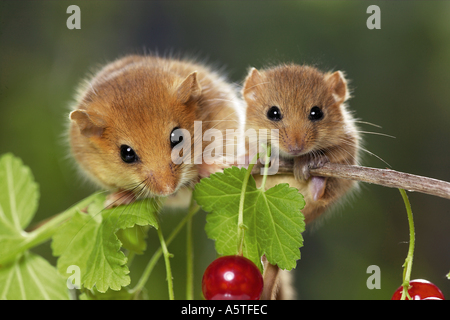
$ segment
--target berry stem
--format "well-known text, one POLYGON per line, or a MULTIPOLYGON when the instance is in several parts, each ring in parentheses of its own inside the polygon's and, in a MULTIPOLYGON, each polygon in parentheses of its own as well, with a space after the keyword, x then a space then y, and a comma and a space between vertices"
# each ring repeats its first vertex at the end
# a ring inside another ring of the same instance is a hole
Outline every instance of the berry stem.
POLYGON ((403 284, 402 282, 403 290, 401 300, 405 300, 406 296, 411 301, 411 297, 408 292, 411 275, 413 261, 413 257, 415 244, 415 231, 412 211, 410 203, 407 195, 405 189, 399 189, 404 201, 407 213, 409 225, 410 235, 410 239, 409 248, 407 256, 403 265, 404 270, 403 273, 403 284))
MULTIPOLYGON (((149 278, 151 273, 162 254, 162 246, 155 251, 155 252, 148 263, 137 284, 131 291, 136 297, 144 287, 147 282, 149 278)), ((186 223, 190 219, 199 211, 200 207, 193 201, 187 215, 183 218, 168 237, 166 242, 166 246, 168 246, 183 228, 186 223)))
POLYGON ((243 219, 243 215, 245 199, 245 195, 249 178, 251 174, 252 169, 255 164, 253 160, 252 160, 249 165, 248 169, 244 178, 242 186, 239 206, 238 217, 238 228, 237 232, 238 246, 238 255, 243 256, 244 235, 245 231, 245 227, 243 219))
MULTIPOLYGON (((260 189, 265 190, 265 185, 268 171, 271 154, 271 147, 272 146, 268 145, 266 151, 265 162, 264 166, 263 179, 261 184, 260 189)), ((262 146, 264 146, 263 144, 262 146)))
POLYGON ((166 243, 164 239, 161 227, 159 223, 158 224, 157 232, 165 262, 166 271, 166 275, 168 284, 169 299, 174 301, 173 281, 170 263, 170 259, 171 255, 168 251, 166 243))
MULTIPOLYGON (((243 182, 242 186, 239 206, 238 219, 238 230, 237 234, 238 244, 238 255, 243 256, 243 251, 245 228, 243 216, 245 200, 245 195, 249 178, 251 174, 253 168, 256 163, 256 159, 260 156, 257 153, 254 158, 250 162, 245 176, 243 182)), ((268 170, 268 166, 270 159, 271 148, 269 144, 266 150, 265 164, 264 171, 263 180, 260 188, 264 189, 265 184, 268 170)))
POLYGON ((194 293, 193 282, 194 284, 193 258, 194 260, 193 247, 192 221, 193 216, 192 212, 198 212, 199 208, 192 196, 188 213, 187 217, 188 216, 186 224, 187 233, 186 246, 186 278, 186 300, 193 300, 194 293))

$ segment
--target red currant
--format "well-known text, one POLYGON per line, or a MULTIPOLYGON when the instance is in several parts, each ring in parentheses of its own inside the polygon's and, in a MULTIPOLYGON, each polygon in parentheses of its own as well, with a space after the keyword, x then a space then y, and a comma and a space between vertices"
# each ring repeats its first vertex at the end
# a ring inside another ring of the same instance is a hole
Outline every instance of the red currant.
MULTIPOLYGON (((410 287, 407 291, 413 300, 444 300, 444 296, 438 287, 429 281, 420 279, 410 281, 410 287)), ((391 300, 399 300, 401 299, 403 287, 401 285, 395 292, 391 300)), ((405 298, 409 301, 408 297, 405 298)))
POLYGON ((223 256, 213 261, 206 269, 202 281, 202 289, 204 297, 208 300, 258 300, 261 295, 263 287, 263 279, 261 273, 255 264, 247 258, 240 256, 223 256))

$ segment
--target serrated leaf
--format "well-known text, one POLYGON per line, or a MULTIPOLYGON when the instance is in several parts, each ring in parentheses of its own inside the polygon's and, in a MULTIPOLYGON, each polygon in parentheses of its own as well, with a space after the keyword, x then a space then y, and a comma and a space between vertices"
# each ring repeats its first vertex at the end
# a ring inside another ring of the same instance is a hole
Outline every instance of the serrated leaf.
POLYGON ((108 290, 104 293, 100 293, 95 288, 92 290, 85 290, 84 293, 79 296, 79 300, 148 300, 147 290, 144 288, 138 292, 134 292, 128 288, 122 288, 121 290, 117 291, 108 290))
POLYGON ((35 254, 26 251, 14 261, 0 267, 0 300, 68 300, 69 296, 66 284, 66 280, 58 274, 56 268, 52 266, 43 258, 35 254))
POLYGON ((259 213, 263 216, 257 219, 261 221, 256 224, 259 244, 264 252, 269 262, 276 264, 282 269, 293 269, 296 265, 296 260, 300 259, 300 253, 299 249, 303 244, 303 239, 301 234, 305 229, 304 216, 299 212, 304 206, 303 196, 294 188, 290 188, 288 184, 280 184, 269 189, 265 192, 260 191, 259 197, 256 201, 255 214, 259 213))
POLYGON ((135 225, 134 227, 125 229, 120 229, 115 233, 118 237, 122 244, 122 247, 137 254, 143 254, 146 249, 147 245, 145 240, 147 236, 148 226, 144 226, 135 225))
MULTIPOLYGON (((222 255, 233 255, 237 253, 237 234, 238 212, 243 179, 246 173, 245 169, 240 170, 236 167, 231 168, 212 175, 208 178, 202 179, 194 191, 194 196, 198 204, 200 204, 205 211, 212 212, 206 216, 207 223, 205 229, 209 238, 216 240, 216 251, 222 255)), ((257 245, 255 224, 255 218, 249 211, 248 204, 244 208, 244 224, 250 228, 245 231, 243 254, 257 265, 262 270, 260 259, 262 255, 257 245)), ((246 204, 254 202, 257 189, 253 178, 248 181, 246 197, 246 204)))
POLYGON ((39 195, 38 186, 34 179, 30 169, 22 163, 21 159, 15 157, 9 153, 4 155, 0 159, 0 225, 2 236, 6 233, 18 233, 26 227, 32 218, 37 208, 39 195))
POLYGON ((0 299, 52 299, 69 299, 65 280, 57 274, 57 270, 41 257, 20 248, 29 241, 30 235, 23 230, 29 223, 37 210, 39 195, 38 185, 34 180, 31 170, 18 158, 9 153, 0 156, 0 299))
POLYGON ((126 265, 127 259, 120 249, 122 244, 115 233, 121 229, 131 228, 136 225, 143 226, 158 226, 155 215, 156 209, 155 200, 151 199, 140 200, 128 205, 105 210, 103 208, 104 197, 100 195, 88 209, 88 213, 77 212, 70 221, 63 226, 53 237, 52 247, 54 255, 60 255, 57 264, 58 271, 64 275, 69 265, 75 265, 80 268, 82 285, 91 290, 95 285, 98 292, 105 292, 110 288, 114 290, 119 290, 130 283, 129 271, 126 265))
MULTIPOLYGON (((295 267, 296 262, 300 257, 299 249, 303 244, 302 233, 305 227, 303 215, 300 210, 304 207, 303 197, 296 188, 291 188, 286 184, 281 184, 265 191, 257 188, 254 179, 250 176, 245 194, 244 211, 244 224, 246 228, 244 234, 244 256, 253 261, 261 269, 261 255, 265 254, 269 262, 277 265, 283 269, 291 269, 295 267)), ((222 255, 232 255, 237 253, 238 215, 242 184, 246 173, 246 168, 240 169, 233 167, 201 180, 196 186, 194 193, 194 198, 203 209, 210 212, 207 216, 207 223, 205 229, 209 238, 216 240, 216 251, 222 255)))
POLYGON ((39 196, 38 184, 35 182, 30 169, 22 163, 21 159, 15 157, 9 153, 0 156, 0 263, 5 263, 10 260, 15 258, 16 248, 27 240, 28 233, 23 230, 29 223, 33 217, 37 209, 39 196))

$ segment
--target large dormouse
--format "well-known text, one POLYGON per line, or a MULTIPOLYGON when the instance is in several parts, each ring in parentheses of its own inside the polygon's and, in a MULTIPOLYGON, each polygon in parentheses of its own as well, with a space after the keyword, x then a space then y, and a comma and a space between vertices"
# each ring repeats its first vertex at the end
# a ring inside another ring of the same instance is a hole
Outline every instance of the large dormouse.
POLYGON ((202 121, 200 137, 198 131, 196 138, 204 150, 205 145, 202 136, 205 131, 213 127, 222 131, 226 129, 238 129, 242 121, 239 117, 239 103, 234 86, 225 81, 224 77, 204 65, 187 60, 147 56, 131 55, 106 65, 92 77, 83 82, 78 91, 76 102, 70 115, 71 122, 69 132, 72 153, 83 172, 93 181, 103 188, 127 195, 133 199, 146 197, 174 195, 181 187, 192 187, 200 178, 220 169, 220 165, 208 165, 203 162, 194 161, 193 154, 187 159, 187 154, 179 153, 187 160, 176 164, 172 159, 172 151, 180 142, 194 144, 194 121, 202 121), (190 142, 176 129, 183 129, 190 134, 190 142))

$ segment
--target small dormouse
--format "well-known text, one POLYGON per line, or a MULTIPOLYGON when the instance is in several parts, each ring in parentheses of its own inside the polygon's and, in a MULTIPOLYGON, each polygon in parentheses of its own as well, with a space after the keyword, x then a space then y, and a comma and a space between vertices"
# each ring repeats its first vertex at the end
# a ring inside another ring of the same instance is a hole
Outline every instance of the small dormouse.
MULTIPOLYGON (((242 122, 239 116, 239 101, 234 86, 226 82, 222 76, 201 64, 185 60, 150 56, 130 55, 108 64, 92 77, 83 83, 78 92, 75 106, 70 114, 70 122, 69 134, 72 153, 83 172, 93 181, 102 187, 115 192, 111 198, 115 201, 122 199, 118 204, 130 202, 139 198, 167 196, 173 195, 182 187, 191 187, 201 178, 220 169, 217 165, 198 164, 193 158, 193 151, 189 164, 184 161, 177 164, 172 161, 172 150, 181 142, 189 144, 194 151, 194 121, 202 121, 202 131, 196 139, 201 141, 203 151, 205 144, 202 138, 204 132, 211 127, 221 130, 238 128, 242 122), (191 141, 187 140, 177 129, 185 129, 190 133, 191 141)), ((187 159, 188 154, 179 154, 187 159)))
MULTIPOLYGON (((331 178, 313 177, 309 176, 309 168, 317 168, 328 162, 352 165, 357 164, 360 139, 354 120, 345 103, 349 96, 347 83, 342 72, 324 73, 313 67, 287 64, 261 70, 251 69, 245 80, 242 93, 246 104, 246 129, 279 129, 279 144, 271 146, 278 149, 281 164, 284 160, 294 161, 294 176, 284 175, 268 176, 266 183, 267 189, 279 183, 289 183, 290 186, 298 188, 305 198, 306 206, 302 211, 307 224, 313 221, 348 192, 355 183, 350 180, 331 178)), ((268 273, 277 274, 277 267, 266 264, 268 273), (275 267, 275 271, 270 269, 275 267)), ((262 182, 259 177, 255 177, 257 184, 262 182)))
POLYGON ((345 103, 349 96, 346 81, 342 72, 323 73, 313 67, 296 65, 292 64, 275 67, 259 71, 253 68, 245 80, 243 95, 247 105, 246 112, 246 129, 279 129, 279 141, 278 146, 280 161, 293 158, 294 164, 294 177, 277 175, 270 177, 271 185, 284 182, 298 188, 305 198, 306 205, 303 211, 306 223, 311 222, 322 214, 330 205, 338 200, 353 186, 354 182, 342 179, 314 177, 310 177, 309 168, 316 168, 328 162, 352 165, 358 163, 359 135, 354 120, 345 103))

